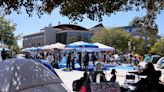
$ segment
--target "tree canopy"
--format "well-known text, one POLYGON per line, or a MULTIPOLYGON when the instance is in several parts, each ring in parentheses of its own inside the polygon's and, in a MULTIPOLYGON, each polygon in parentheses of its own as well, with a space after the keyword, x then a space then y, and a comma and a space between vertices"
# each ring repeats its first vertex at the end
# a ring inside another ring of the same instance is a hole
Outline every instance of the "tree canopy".
POLYGON ((131 43, 131 47, 130 45, 131 49, 131 52, 136 53, 143 54, 144 53, 148 53, 149 48, 148 43, 149 45, 148 41, 143 39, 144 38, 130 37, 129 39, 131 43))
POLYGON ((21 9, 24 8, 26 9, 27 15, 28 13, 30 17, 31 15, 32 17, 33 11, 36 11, 39 16, 45 13, 49 13, 50 14, 55 8, 59 7, 60 9, 60 13, 64 16, 66 16, 73 20, 79 20, 79 21, 83 20, 84 16, 86 16, 90 19, 93 20, 97 20, 102 21, 102 17, 105 15, 109 16, 114 13, 120 11, 127 11, 145 9, 149 12, 147 13, 151 13, 152 16, 156 16, 164 7, 164 0, 0 0, 0 8, 2 8, 4 14, 9 14, 14 11, 16 11, 18 14, 21 13, 21 9))
POLYGON ((147 15, 143 17, 135 17, 130 23, 131 26, 135 26, 138 32, 142 34, 143 36, 147 37, 146 40, 149 40, 150 45, 152 46, 156 41, 157 36, 156 38, 158 31, 158 27, 156 23, 155 22, 154 17, 147 17, 150 15, 147 15))
POLYGON ((15 25, 13 24, 9 21, 5 20, 3 16, 1 16, 0 19, 0 39, 1 47, 3 45, 8 46, 9 46, 9 47, 13 45, 17 45, 17 41, 19 37, 20 36, 15 36, 14 32, 15 30, 15 25))
POLYGON ((155 43, 150 49, 149 53, 155 53, 163 56, 164 55, 163 50, 164 52, 164 38, 161 38, 159 41, 155 42, 155 43))
POLYGON ((103 29, 100 31, 95 32, 94 34, 91 38, 92 42, 99 42, 106 45, 110 46, 115 47, 117 51, 123 51, 128 50, 129 33, 122 30, 123 29, 118 29, 117 28, 113 29, 103 29))

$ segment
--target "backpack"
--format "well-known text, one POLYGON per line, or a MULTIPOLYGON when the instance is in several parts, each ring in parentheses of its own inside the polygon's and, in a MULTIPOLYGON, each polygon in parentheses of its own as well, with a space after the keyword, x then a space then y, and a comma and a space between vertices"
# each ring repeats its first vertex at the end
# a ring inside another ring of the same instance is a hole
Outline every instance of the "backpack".
POLYGON ((72 82, 74 83, 72 85, 73 91, 79 91, 82 85, 81 79, 80 81, 79 79, 72 82))

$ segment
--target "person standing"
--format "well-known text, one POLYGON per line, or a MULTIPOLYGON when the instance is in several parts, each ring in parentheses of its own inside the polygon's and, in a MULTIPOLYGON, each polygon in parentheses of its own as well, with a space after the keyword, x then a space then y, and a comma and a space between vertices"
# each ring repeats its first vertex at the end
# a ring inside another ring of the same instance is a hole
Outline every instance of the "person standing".
POLYGON ((103 60, 102 60, 104 64, 106 61, 106 52, 104 52, 103 56, 103 60))
POLYGON ((71 64, 72 62, 71 66, 72 64, 72 69, 76 68, 75 67, 74 60, 75 62, 75 56, 74 52, 72 52, 71 57, 71 64))
POLYGON ((66 67, 68 69, 70 69, 71 55, 69 52, 67 56, 66 67))
POLYGON ((106 63, 109 63, 110 61, 110 53, 107 53, 106 56, 106 63))
POLYGON ((113 70, 111 72, 112 76, 110 80, 110 82, 115 82, 116 80, 116 73, 117 73, 115 69, 111 69, 113 70))
POLYGON ((95 67, 96 57, 96 56, 94 52, 92 52, 92 56, 91 54, 93 64, 95 67))
POLYGON ((54 60, 54 58, 52 54, 50 53, 49 53, 46 59, 51 65, 54 60))
POLYGON ((1 53, 2 60, 5 60, 7 58, 7 54, 4 48, 3 49, 1 53))
POLYGON ((87 53, 84 57, 84 65, 85 69, 87 69, 89 62, 89 53, 87 51, 87 53))
POLYGON ((80 51, 78 54, 78 61, 80 66, 80 70, 82 67, 82 62, 81 58, 82 60, 82 55, 80 51))

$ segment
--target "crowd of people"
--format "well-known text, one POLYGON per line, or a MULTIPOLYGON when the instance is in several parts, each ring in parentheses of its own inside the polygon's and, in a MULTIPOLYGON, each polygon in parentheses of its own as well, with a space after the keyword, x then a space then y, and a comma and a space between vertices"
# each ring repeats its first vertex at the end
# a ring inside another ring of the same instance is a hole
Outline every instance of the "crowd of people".
POLYGON ((11 51, 7 51, 3 48, 1 52, 0 50, 0 61, 3 60, 10 59, 11 58, 15 58, 16 57, 16 53, 15 53, 11 51))
POLYGON ((144 61, 144 57, 136 54, 134 55, 130 53, 119 54, 115 53, 115 54, 108 52, 77 52, 79 53, 73 52, 69 52, 67 53, 66 54, 66 65, 67 63, 66 67, 67 69, 71 69, 70 70, 75 68, 75 62, 76 60, 79 64, 81 69, 84 67, 86 69, 88 68, 89 64, 91 64, 95 66, 95 62, 100 62, 104 64, 109 64, 114 66, 120 64, 124 64, 122 63, 129 64, 134 66, 138 66, 139 63, 144 61))
POLYGON ((80 66, 80 70, 82 69, 87 70, 89 65, 92 64, 94 67, 96 62, 100 62, 104 64, 109 64, 115 66, 119 64, 119 65, 124 63, 127 64, 133 65, 138 67, 139 63, 144 61, 149 62, 150 60, 150 58, 148 58, 148 54, 146 57, 140 55, 129 53, 118 53, 120 54, 114 53, 109 52, 111 51, 94 52, 85 52, 67 51, 62 51, 58 50, 60 51, 37 51, 25 52, 25 58, 32 59, 42 59, 46 60, 52 65, 56 68, 57 68, 59 63, 64 59, 62 58, 66 58, 66 68, 69 70, 75 69, 75 65, 77 61, 80 66))
POLYGON ((95 69, 96 70, 92 71, 87 72, 89 71, 85 71, 83 75, 79 80, 75 80, 73 83, 73 90, 79 92, 85 92, 82 90, 84 90, 83 86, 85 85, 85 90, 86 88, 87 92, 91 92, 90 85, 90 83, 94 83, 109 82, 116 82, 116 70, 114 69, 113 68, 111 72, 112 76, 110 80, 108 80, 106 79, 105 74, 102 69, 102 64, 100 63, 96 63, 95 69))
MULTIPOLYGON (((142 71, 135 73, 138 75, 147 76, 144 78, 142 78, 137 82, 130 85, 134 87, 134 88, 135 89, 131 90, 127 88, 121 87, 120 85, 120 88, 121 92, 163 92, 164 88, 164 85, 161 83, 160 82, 161 71, 157 70, 155 70, 154 66, 150 61, 148 64, 147 62, 145 69, 142 70, 142 71)), ((102 69, 101 67, 101 63, 97 63, 96 66, 95 70, 91 72, 89 71, 85 71, 83 77, 82 76, 79 80, 75 80, 73 83, 73 88, 74 88, 73 90, 78 92, 91 92, 91 90, 90 83, 94 83, 109 82, 116 83, 117 75, 116 76, 117 71, 114 69, 111 70, 111 72, 112 76, 111 76, 110 80, 107 80, 105 76, 105 74, 102 69), (85 88, 85 91, 84 90, 85 88)))
MULTIPOLYGON (((160 85, 160 81, 159 79, 161 75, 161 71, 156 71, 152 63, 148 62, 150 61, 150 56, 145 58, 139 55, 131 54, 132 53, 116 54, 115 52, 115 54, 108 52, 68 52, 54 51, 45 52, 41 51, 40 52, 36 51, 32 51, 30 52, 25 52, 25 58, 30 59, 43 59, 47 60, 50 64, 57 68, 58 66, 58 64, 62 59, 64 56, 66 59, 66 68, 71 70, 74 69, 75 69, 75 62, 77 61, 79 64, 81 69, 85 68, 84 69, 85 71, 83 77, 82 77, 77 81, 73 83, 73 87, 76 91, 83 92, 79 90, 83 90, 82 87, 84 84, 89 86, 85 89, 90 90, 90 83, 112 82, 116 82, 117 77, 116 73, 118 72, 114 69, 111 70, 111 76, 110 80, 107 80, 105 76, 105 74, 102 69, 102 64, 111 64, 115 65, 116 64, 120 64, 124 63, 133 65, 134 66, 138 66, 139 63, 144 61, 147 62, 146 66, 144 69, 137 73, 137 75, 143 75, 147 76, 147 77, 143 79, 143 78, 133 85, 134 87, 135 85, 136 89, 134 92, 140 92, 144 90, 149 90, 147 91, 154 90, 158 90, 155 92, 161 92, 157 89, 162 89, 163 85, 160 85), (95 67, 93 71, 88 71, 88 67, 90 63, 91 64, 95 67)), ((0 54, 0 55, 3 61, 4 60, 10 58, 15 58, 16 56, 17 55, 11 52, 12 51, 7 51, 4 49, 3 49, 0 54)))

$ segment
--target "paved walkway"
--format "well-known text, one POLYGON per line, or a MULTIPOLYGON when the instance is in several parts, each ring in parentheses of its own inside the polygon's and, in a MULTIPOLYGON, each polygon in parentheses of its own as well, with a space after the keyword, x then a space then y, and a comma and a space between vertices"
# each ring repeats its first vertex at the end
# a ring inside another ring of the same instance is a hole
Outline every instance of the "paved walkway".
MULTIPOLYGON (((65 85, 70 91, 70 92, 74 92, 72 90, 72 84, 74 80, 80 79, 83 75, 84 72, 82 71, 73 70, 71 71, 63 71, 60 69, 55 69, 55 70, 60 77, 62 81, 63 81, 65 85)), ((123 85, 124 81, 125 83, 126 74, 128 74, 128 70, 116 70, 117 72, 116 76, 117 75, 116 83, 117 82, 121 85, 123 85)), ((111 76, 110 71, 111 73, 110 69, 109 71, 104 71, 104 72, 106 76, 107 80, 110 80, 111 76)), ((162 75, 160 79, 161 79, 161 82, 162 80, 164 84, 164 69, 159 69, 162 71, 162 75)), ((139 81, 138 80, 137 76, 135 81, 139 81)))

